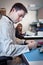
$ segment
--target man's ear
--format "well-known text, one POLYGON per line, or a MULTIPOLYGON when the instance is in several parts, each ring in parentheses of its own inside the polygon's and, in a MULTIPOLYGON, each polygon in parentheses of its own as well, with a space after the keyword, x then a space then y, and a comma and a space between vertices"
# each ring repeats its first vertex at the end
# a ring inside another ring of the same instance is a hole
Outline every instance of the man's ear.
POLYGON ((15 9, 14 7, 12 10, 13 12, 17 10, 15 9))

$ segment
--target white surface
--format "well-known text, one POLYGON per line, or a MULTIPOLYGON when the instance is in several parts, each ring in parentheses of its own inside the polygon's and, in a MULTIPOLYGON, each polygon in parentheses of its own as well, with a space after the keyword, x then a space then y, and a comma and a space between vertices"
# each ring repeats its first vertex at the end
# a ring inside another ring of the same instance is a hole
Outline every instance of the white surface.
POLYGON ((42 36, 43 38, 43 31, 39 31, 38 34, 38 36, 42 36))
POLYGON ((30 31, 28 31, 27 30, 26 35, 34 36, 36 34, 30 31))
POLYGON ((43 36, 24 36, 24 38, 42 38, 43 36))
POLYGON ((33 62, 29 62, 29 65, 43 65, 43 61, 31 61, 33 62))

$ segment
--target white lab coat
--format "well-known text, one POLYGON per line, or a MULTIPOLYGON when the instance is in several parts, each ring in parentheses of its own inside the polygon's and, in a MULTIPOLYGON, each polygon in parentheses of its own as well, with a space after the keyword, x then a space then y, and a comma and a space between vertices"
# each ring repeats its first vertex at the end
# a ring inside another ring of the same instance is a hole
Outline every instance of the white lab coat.
POLYGON ((5 16, 2 16, 1 20, 0 21, 0 56, 4 56, 2 55, 7 56, 17 56, 23 53, 28 52, 29 52, 28 46, 26 45, 17 45, 15 39, 15 30, 13 25, 14 23, 10 20, 8 20, 10 19, 5 16))

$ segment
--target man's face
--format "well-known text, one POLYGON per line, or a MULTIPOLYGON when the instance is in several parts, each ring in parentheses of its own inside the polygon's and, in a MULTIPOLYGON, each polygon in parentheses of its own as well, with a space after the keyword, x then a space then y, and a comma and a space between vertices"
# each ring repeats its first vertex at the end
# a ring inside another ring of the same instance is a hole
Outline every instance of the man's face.
POLYGON ((21 21, 25 14, 24 10, 17 10, 19 11, 14 10, 12 14, 12 19, 14 23, 16 23, 20 21, 21 21))

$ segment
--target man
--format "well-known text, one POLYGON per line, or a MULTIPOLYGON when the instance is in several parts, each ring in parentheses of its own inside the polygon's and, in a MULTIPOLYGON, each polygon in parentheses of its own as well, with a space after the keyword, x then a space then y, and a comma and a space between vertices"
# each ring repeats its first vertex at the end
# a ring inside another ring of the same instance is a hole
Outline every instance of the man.
POLYGON ((26 45, 17 45, 15 39, 15 29, 13 24, 19 22, 21 19, 22 21, 22 19, 27 12, 27 11, 23 4, 19 3, 17 3, 13 5, 8 15, 9 16, 2 16, 1 20, 0 21, 0 56, 4 56, 2 55, 7 56, 17 56, 21 54, 29 51, 28 48, 28 46, 26 45))

